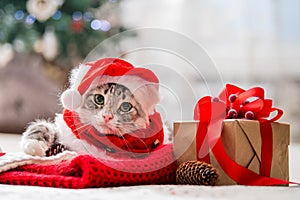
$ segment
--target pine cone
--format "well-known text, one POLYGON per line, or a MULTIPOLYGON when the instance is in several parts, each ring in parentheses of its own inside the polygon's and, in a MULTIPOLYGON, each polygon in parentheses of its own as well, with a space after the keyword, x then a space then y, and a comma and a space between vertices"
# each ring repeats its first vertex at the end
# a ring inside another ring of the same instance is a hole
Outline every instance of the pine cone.
POLYGON ((57 155, 59 153, 61 153, 67 149, 65 145, 64 147, 64 145, 59 143, 57 143, 53 144, 46 152, 46 156, 48 157, 50 156, 57 155))
POLYGON ((201 161, 188 161, 183 163, 177 168, 176 175, 176 183, 179 184, 200 185, 211 185, 211 186, 215 185, 217 181, 219 176, 217 170, 211 165, 201 161))

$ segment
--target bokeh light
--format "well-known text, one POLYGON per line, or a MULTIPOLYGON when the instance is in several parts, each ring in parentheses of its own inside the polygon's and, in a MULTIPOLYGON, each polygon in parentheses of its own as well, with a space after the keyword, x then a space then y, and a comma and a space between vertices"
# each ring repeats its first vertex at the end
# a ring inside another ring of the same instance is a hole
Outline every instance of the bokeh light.
POLYGON ((24 15, 24 11, 20 10, 17 10, 15 14, 15 18, 18 20, 22 20, 23 19, 25 14, 24 15))
POLYGON ((54 12, 56 13, 52 16, 53 19, 58 20, 62 17, 62 15, 61 11, 57 10, 59 11, 54 12))
POLYGON ((35 21, 36 20, 34 16, 30 14, 26 17, 26 22, 28 25, 32 25, 35 21))
POLYGON ((82 16, 82 12, 78 11, 75 11, 72 15, 72 19, 75 21, 77 21, 81 20, 83 15, 82 16))

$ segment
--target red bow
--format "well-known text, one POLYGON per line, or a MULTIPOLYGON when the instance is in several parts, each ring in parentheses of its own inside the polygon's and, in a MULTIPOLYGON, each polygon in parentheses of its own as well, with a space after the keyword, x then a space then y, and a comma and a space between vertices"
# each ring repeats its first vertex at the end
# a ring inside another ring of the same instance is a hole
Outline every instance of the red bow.
POLYGON ((264 99, 264 90, 259 87, 255 87, 248 90, 244 90, 240 88, 233 85, 227 84, 226 87, 219 96, 221 100, 225 101, 228 110, 227 114, 227 118, 236 118, 257 119, 255 120, 265 119, 269 118, 271 113, 277 111, 277 115, 267 120, 271 121, 275 121, 279 119, 283 115, 283 111, 280 109, 272 107, 272 99, 264 99))
POLYGON ((259 87, 255 87, 248 90, 245 90, 231 84, 227 84, 224 90, 220 93, 219 98, 213 98, 209 96, 204 97, 199 100, 196 106, 194 114, 194 119, 202 121, 209 121, 208 116, 212 115, 210 114, 210 108, 214 108, 215 113, 212 119, 225 115, 225 118, 242 118, 249 119, 275 121, 279 119, 283 115, 283 111, 281 109, 272 107, 272 99, 264 99, 264 90, 259 87), (269 119, 271 113, 277 112, 275 116, 269 119))
POLYGON ((283 115, 283 111, 280 109, 272 107, 272 100, 264 98, 264 90, 259 87, 252 88, 247 91, 233 85, 227 84, 225 89, 220 93, 219 98, 213 98, 209 96, 202 97, 197 103, 194 112, 194 119, 199 121, 196 139, 197 157, 198 159, 210 163, 209 153, 210 149, 222 168, 227 174, 228 176, 239 184, 248 185, 266 185, 287 184, 290 182, 274 178, 270 178, 270 174, 272 161, 272 129, 269 122, 278 120, 283 115), (239 118, 254 119, 259 121, 260 125, 262 141, 262 149, 260 174, 257 174, 233 161, 227 154, 224 148, 221 139, 222 123, 225 118, 239 118), (270 118, 271 113, 276 112, 275 116, 270 118))

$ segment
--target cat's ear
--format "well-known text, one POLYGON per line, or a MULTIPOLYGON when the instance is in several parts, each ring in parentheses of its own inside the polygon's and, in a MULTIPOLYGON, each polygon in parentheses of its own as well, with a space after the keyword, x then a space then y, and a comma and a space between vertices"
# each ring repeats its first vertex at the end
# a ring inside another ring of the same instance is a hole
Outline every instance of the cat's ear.
POLYGON ((146 114, 149 115, 153 114, 155 112, 155 108, 157 104, 160 100, 159 95, 158 85, 156 84, 149 83, 140 87, 134 91, 133 92, 134 96, 139 103, 146 114))

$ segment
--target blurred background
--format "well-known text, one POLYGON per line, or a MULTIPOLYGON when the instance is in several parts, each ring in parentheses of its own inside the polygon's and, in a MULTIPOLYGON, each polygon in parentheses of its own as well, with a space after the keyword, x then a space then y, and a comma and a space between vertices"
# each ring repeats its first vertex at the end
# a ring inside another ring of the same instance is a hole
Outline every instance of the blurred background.
MULTIPOLYGON (((0 132, 11 132, 18 133, 22 131, 26 123, 37 117, 46 117, 53 118, 55 112, 61 111, 58 101, 58 95, 66 86, 68 71, 83 61, 94 48, 102 41, 118 33, 128 30, 148 27, 168 30, 190 40, 175 40, 176 37, 163 37, 164 34, 152 35, 147 32, 136 31, 137 34, 128 35, 128 40, 121 45, 115 40, 115 46, 111 48, 119 55, 130 60, 139 65, 153 61, 184 70, 186 68, 177 60, 156 52, 132 53, 124 53, 122 49, 127 49, 133 44, 143 43, 143 41, 158 43, 166 40, 171 44, 179 49, 183 49, 188 54, 198 56, 194 47, 187 42, 192 41, 203 48, 214 65, 202 68, 205 72, 205 83, 216 91, 220 91, 225 83, 232 83, 244 88, 255 86, 261 86, 267 90, 266 96, 274 100, 275 106, 284 109, 284 116, 281 121, 285 121, 291 123, 291 136, 292 142, 300 142, 300 63, 300 1, 296 0, 229 0, 225 1, 221 0, 116 0, 97 1, 93 0, 82 1, 78 0, 41 0, 15 1, 1 0, 0 7, 0 132)), ((200 86, 204 80, 198 80, 190 74, 192 83, 200 86)), ((170 81, 175 80, 170 77, 160 77, 170 81)))

